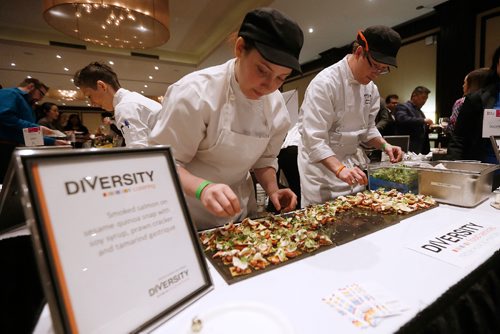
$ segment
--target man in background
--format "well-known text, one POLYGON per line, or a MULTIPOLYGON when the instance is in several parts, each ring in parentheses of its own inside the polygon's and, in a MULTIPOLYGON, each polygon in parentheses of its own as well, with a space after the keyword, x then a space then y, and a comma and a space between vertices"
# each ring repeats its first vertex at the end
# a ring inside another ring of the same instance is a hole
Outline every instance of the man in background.
POLYGON ((384 107, 382 102, 381 104, 381 108, 377 115, 375 120, 377 129, 378 129, 382 136, 390 136, 395 135, 395 115, 396 107, 399 101, 399 96, 395 94, 391 94, 386 97, 384 107))
POLYGON ((396 112, 395 116, 396 120, 396 130, 399 135, 410 135, 409 150, 410 152, 426 154, 430 152, 430 145, 428 135, 428 128, 433 124, 432 120, 427 118, 421 109, 426 102, 427 101, 430 90, 423 86, 417 86, 412 92, 410 100, 402 104, 398 104, 396 108, 396 112))
MULTIPOLYGON (((24 146, 23 128, 40 127, 44 135, 49 135, 54 132, 50 129, 36 123, 36 117, 31 106, 42 99, 48 91, 48 87, 37 79, 33 78, 26 78, 17 87, 1 89, 0 92, 0 183, 2 183, 13 151, 18 146, 24 146)), ((55 140, 54 138, 44 137, 44 145, 64 145, 69 144, 64 140, 55 140)))
POLYGON ((77 72, 74 77, 74 83, 91 102, 95 106, 100 107, 107 111, 114 111, 116 124, 122 133, 125 140, 126 147, 144 147, 148 146, 148 137, 157 120, 157 116, 162 107, 161 104, 146 97, 138 93, 129 91, 121 87, 116 74, 109 66, 98 62, 93 62, 77 72))

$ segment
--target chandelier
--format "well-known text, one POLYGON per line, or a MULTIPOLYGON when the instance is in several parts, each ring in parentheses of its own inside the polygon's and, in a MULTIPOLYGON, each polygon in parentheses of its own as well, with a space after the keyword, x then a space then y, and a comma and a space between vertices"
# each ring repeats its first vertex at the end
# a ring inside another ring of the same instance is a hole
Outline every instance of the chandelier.
POLYGON ((159 46, 167 42, 170 37, 169 24, 169 11, 168 0, 56 0, 43 0, 43 17, 53 28, 78 39, 95 44, 108 47, 134 49, 145 49, 159 46))

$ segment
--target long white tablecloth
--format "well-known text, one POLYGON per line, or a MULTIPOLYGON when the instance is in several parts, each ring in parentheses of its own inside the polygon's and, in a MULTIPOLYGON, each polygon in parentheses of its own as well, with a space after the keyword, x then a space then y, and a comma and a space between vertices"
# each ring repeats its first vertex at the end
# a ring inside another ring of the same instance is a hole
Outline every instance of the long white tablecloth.
MULTIPOLYGON (((500 211, 490 206, 491 200, 487 200, 474 209, 443 205, 404 220, 400 223, 353 241, 268 272, 231 285, 227 284, 209 262, 209 268, 214 284, 213 290, 158 327, 153 333, 190 333, 192 318, 197 317, 203 319, 226 306, 235 307, 252 305, 275 312, 282 324, 289 326, 293 333, 390 333, 396 331, 423 309, 431 304, 448 289, 470 273, 500 248, 500 244, 492 243, 485 246, 472 265, 462 268, 420 253, 408 248, 419 240, 423 240, 431 234, 455 225, 466 224, 472 221, 476 223, 496 223, 500 226, 500 211), (377 326, 361 330, 352 325, 347 318, 338 314, 334 308, 326 304, 322 299, 330 295, 336 290, 352 283, 377 285, 408 306, 409 310, 399 315, 385 319, 377 326)), ((220 311, 217 316, 235 333, 253 327, 238 317, 226 316, 220 311)), ((52 333, 49 312, 46 306, 34 333, 52 333)), ((264 329, 257 334, 270 332, 264 329)))

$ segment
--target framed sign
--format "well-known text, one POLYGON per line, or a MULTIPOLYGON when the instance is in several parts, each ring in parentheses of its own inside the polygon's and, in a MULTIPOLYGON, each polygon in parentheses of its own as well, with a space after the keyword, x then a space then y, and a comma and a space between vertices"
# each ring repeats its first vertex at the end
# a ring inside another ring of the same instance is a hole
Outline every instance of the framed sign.
POLYGON ((92 333, 137 332, 151 330, 212 288, 212 284, 194 226, 191 221, 169 147, 159 146, 139 149, 88 149, 53 152, 41 151, 29 154, 24 151, 15 152, 24 210, 34 241, 38 263, 55 330, 59 333, 92 333))

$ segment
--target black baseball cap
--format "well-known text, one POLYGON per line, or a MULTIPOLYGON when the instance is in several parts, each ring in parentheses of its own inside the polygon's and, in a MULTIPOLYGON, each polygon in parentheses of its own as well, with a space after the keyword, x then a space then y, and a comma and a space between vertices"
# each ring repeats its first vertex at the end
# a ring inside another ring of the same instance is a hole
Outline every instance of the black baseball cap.
POLYGON ((256 48, 265 59, 275 64, 291 68, 301 73, 299 60, 299 56, 303 43, 304 38, 302 30, 296 22, 276 9, 268 8, 258 8, 247 13, 238 32, 238 36, 253 40, 256 48))
POLYGON ((369 27, 364 30, 359 32, 357 38, 358 43, 370 54, 375 61, 392 66, 397 67, 396 56, 401 45, 401 37, 397 32, 386 26, 378 25, 369 27))

